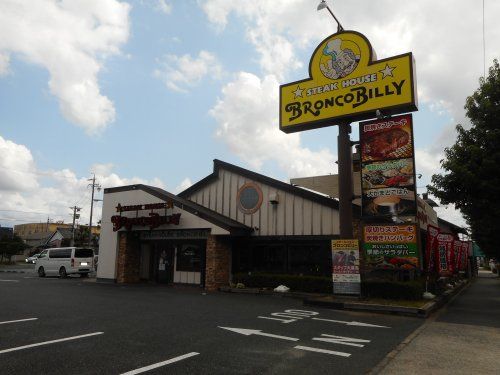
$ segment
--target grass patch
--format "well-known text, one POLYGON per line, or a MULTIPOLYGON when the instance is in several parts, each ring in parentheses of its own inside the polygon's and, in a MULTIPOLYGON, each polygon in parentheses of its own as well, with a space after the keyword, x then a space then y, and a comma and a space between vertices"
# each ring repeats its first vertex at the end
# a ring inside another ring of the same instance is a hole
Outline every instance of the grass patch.
POLYGON ((393 299, 371 298, 369 299, 365 299, 358 301, 361 303, 373 304, 393 306, 399 306, 415 308, 420 308, 427 304, 431 300, 403 300, 399 299, 397 300, 393 299))

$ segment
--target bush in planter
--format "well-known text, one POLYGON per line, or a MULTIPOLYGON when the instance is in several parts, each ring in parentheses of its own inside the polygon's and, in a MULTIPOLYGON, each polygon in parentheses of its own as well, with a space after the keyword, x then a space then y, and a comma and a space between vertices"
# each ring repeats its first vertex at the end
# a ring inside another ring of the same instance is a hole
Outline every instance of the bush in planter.
POLYGON ((365 297, 374 298, 397 299, 418 300, 422 299, 423 292, 425 291, 425 284, 420 280, 414 280, 416 281, 402 282, 374 281, 367 281, 362 283, 362 293, 365 297))
POLYGON ((306 276, 282 274, 258 273, 253 273, 249 274, 245 273, 239 273, 234 275, 233 276, 233 282, 242 283, 247 287, 264 288, 269 288, 273 289, 280 285, 284 285, 290 288, 291 291, 296 291, 314 293, 332 293, 332 281, 330 277, 312 276, 306 276))

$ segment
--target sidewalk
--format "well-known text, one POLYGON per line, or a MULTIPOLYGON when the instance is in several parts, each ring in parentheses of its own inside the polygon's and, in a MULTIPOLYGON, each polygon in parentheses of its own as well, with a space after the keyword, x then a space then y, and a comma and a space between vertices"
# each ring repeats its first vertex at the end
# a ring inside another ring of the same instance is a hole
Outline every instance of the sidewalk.
POLYGON ((451 302, 449 306, 432 318, 409 337, 394 351, 390 353, 382 363, 372 372, 376 374, 495 374, 500 374, 500 278, 490 272, 480 271, 479 278, 451 302))

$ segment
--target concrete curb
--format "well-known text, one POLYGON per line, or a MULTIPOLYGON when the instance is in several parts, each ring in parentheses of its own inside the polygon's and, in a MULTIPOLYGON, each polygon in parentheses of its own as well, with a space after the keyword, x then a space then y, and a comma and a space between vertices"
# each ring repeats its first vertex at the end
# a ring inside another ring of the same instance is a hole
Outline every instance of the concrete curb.
POLYGON ((21 270, 23 269, 19 270, 13 270, 15 269, 10 270, 0 269, 0 273, 25 273, 31 270, 25 270, 27 269, 21 270))
POLYGON ((323 294, 319 294, 300 292, 275 292, 271 290, 262 290, 258 288, 238 288, 224 287, 220 287, 219 290, 220 292, 242 294, 267 295, 300 299, 303 299, 315 297, 324 297, 327 296, 323 294))
POLYGON ((445 291, 441 296, 419 308, 390 305, 373 304, 357 302, 349 302, 340 300, 336 301, 330 301, 320 300, 316 298, 307 298, 303 301, 305 305, 326 307, 328 308, 345 310, 370 312, 388 314, 408 316, 423 318, 427 318, 435 311, 442 307, 464 288, 470 282, 463 282, 452 290, 445 291))
POLYGON ((467 281, 459 284, 452 290, 448 290, 434 300, 429 302, 420 308, 391 305, 372 304, 368 303, 356 302, 357 298, 348 299, 348 297, 339 297, 332 301, 324 300, 324 298, 331 295, 296 292, 275 292, 271 290, 262 290, 258 288, 242 288, 220 287, 219 291, 227 293, 262 295, 269 295, 299 299, 303 299, 304 306, 317 306, 321 307, 341 310, 360 311, 387 314, 426 318, 450 301, 450 300, 471 282, 467 281))

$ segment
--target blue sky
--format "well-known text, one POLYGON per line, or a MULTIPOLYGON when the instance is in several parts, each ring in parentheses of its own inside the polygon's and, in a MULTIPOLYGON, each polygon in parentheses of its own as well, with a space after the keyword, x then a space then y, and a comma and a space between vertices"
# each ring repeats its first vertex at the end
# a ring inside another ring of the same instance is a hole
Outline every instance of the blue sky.
MULTIPOLYGON (((93 171, 102 185, 106 187, 140 182, 161 186, 176 193, 212 172, 212 159, 217 158, 286 181, 290 178, 335 173, 337 128, 333 127, 289 135, 278 132, 278 84, 306 77, 309 58, 318 43, 337 29, 328 12, 316 12, 317 1, 308 0, 280 1, 195 0, 89 1, 30 1, 6 0, 0 4, 0 174, 0 225, 7 226, 29 221, 70 220, 68 206, 77 204, 83 207, 82 222, 88 221, 89 192, 87 180, 93 171)), ((420 108, 414 116, 417 173, 424 174, 417 186, 424 186, 438 169, 443 149, 454 141, 453 125, 464 121, 463 102, 471 94, 483 72, 481 21, 482 9, 465 0, 440 2, 437 6, 433 1, 407 2, 384 0, 373 2, 338 0, 333 7, 345 28, 359 31, 368 36, 380 59, 413 50, 416 58, 420 108)), ((500 9, 493 1, 486 1, 487 64, 498 56, 499 48, 492 43, 499 35, 492 18, 500 9)), ((442 217, 460 223, 461 217, 452 209, 441 208, 442 217)))

